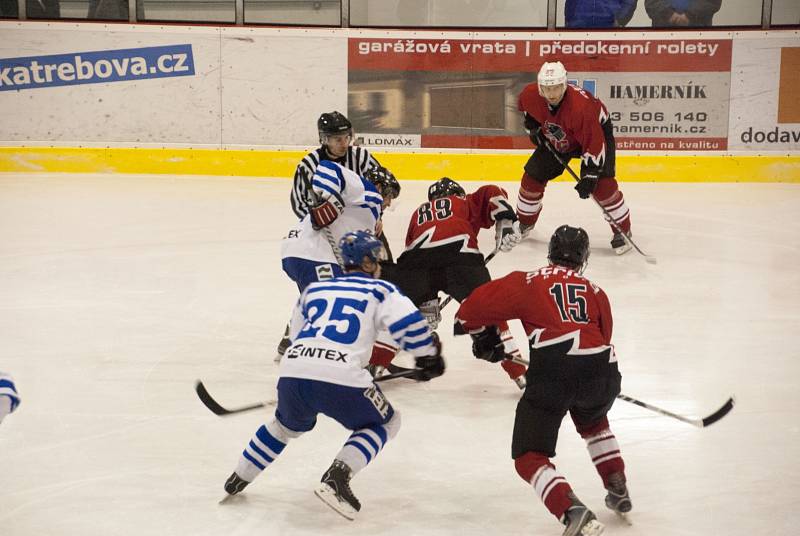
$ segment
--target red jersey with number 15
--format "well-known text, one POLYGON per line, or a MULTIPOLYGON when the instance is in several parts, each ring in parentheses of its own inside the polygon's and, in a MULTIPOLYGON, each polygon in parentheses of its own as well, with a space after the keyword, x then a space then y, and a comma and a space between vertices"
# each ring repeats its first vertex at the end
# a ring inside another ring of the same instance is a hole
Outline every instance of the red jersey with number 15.
POLYGON ((518 102, 519 110, 526 113, 542 125, 542 132, 557 151, 564 154, 580 151, 582 162, 591 169, 599 169, 604 166, 606 155, 605 135, 602 126, 609 118, 605 105, 599 100, 584 90, 568 84, 563 99, 554 111, 550 109, 548 103, 539 93, 538 84, 532 83, 525 87, 520 94, 518 102))
POLYGON ((405 241, 406 251, 423 248, 432 248, 460 243, 462 253, 479 253, 477 235, 481 228, 489 228, 499 219, 515 219, 514 210, 508 201, 506 192, 500 187, 493 185, 484 185, 474 192, 463 197, 454 195, 440 198, 421 204, 411 217, 405 241))
POLYGON ((603 290, 573 270, 561 266, 551 265, 532 272, 515 271, 504 277, 487 283, 475 289, 459 308, 456 318, 468 332, 484 326, 496 325, 505 320, 520 319, 529 339, 532 348, 540 348, 572 340, 572 346, 566 355, 592 355, 611 348, 609 363, 616 361, 611 342, 613 322, 609 301, 603 290))

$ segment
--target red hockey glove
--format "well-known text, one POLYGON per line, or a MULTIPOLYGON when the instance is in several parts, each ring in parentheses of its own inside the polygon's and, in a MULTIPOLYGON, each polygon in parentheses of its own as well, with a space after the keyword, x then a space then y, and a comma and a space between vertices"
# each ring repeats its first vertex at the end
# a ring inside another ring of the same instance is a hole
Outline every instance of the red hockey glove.
POLYGON ((599 173, 592 171, 584 171, 580 180, 576 185, 575 189, 578 193, 581 199, 586 199, 590 197, 597 185, 599 178, 599 173))
POLYGON ((310 208, 310 215, 313 229, 317 230, 326 227, 335 221, 341 212, 341 209, 329 200, 319 202, 310 208))

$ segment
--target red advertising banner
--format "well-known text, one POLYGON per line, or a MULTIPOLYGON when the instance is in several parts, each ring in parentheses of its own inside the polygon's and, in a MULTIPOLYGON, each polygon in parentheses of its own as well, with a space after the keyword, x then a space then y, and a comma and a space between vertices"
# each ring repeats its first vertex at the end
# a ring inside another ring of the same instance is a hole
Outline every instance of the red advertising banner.
POLYGON ((732 40, 602 40, 516 40, 504 41, 467 40, 372 39, 350 38, 349 43, 349 69, 353 71, 370 70, 374 71, 401 70, 500 72, 537 71, 543 62, 560 61, 569 65, 571 71, 680 72, 726 72, 730 71, 732 40))
POLYGON ((621 40, 617 39, 526 40, 412 39, 350 38, 348 49, 349 69, 348 110, 358 132, 377 145, 408 145, 412 139, 422 147, 439 148, 532 149, 523 128, 521 114, 517 110, 517 96, 526 85, 535 81, 538 70, 545 61, 561 61, 567 69, 570 83, 581 87, 599 97, 608 108, 619 150, 721 151, 727 149, 728 113, 732 43, 730 39, 621 40))

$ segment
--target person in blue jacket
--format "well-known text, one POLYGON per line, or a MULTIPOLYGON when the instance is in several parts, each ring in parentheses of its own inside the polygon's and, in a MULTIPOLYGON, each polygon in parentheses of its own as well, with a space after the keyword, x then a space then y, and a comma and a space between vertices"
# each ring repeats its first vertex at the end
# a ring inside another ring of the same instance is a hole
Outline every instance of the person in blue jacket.
POLYGON ((630 21, 637 6, 637 0, 565 0, 565 23, 567 28, 600 28, 623 27, 630 21))

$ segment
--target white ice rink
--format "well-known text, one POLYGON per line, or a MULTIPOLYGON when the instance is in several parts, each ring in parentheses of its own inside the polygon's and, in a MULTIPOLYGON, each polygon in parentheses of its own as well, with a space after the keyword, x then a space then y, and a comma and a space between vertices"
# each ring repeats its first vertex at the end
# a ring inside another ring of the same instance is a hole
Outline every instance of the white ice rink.
MULTIPOLYGON (((245 443, 269 414, 259 411, 220 419, 201 405, 192 388, 198 377, 223 405, 236 406, 273 398, 277 372, 272 359, 297 290, 280 270, 279 241, 292 221, 288 180, 97 175, 4 175, 0 175, 0 369, 15 375, 23 402, 0 426, 0 532, 3 536, 466 535, 560 535, 562 528, 516 474, 510 456, 510 438, 518 390, 498 367, 472 358, 469 340, 447 334, 456 307, 447 307, 442 329, 448 372, 426 385, 399 379, 383 388, 404 419, 399 435, 351 484, 363 507, 354 523, 341 518, 311 493, 349 433, 323 416, 315 430, 290 443, 280 458, 240 496, 222 506, 216 503, 245 443)), ((543 215, 531 239, 489 264, 494 276, 545 265, 546 241, 559 223, 585 226, 593 242, 587 276, 608 292, 615 317, 614 341, 620 361, 624 393, 682 414, 705 415, 735 394, 738 406, 723 421, 702 430, 618 400, 609 418, 623 450, 633 503, 632 526, 625 526, 603 506, 604 489, 570 420, 564 420, 555 464, 607 527, 607 534, 626 536, 796 536, 800 488, 800 274, 800 184, 678 184, 622 183, 639 246, 659 259, 649 266, 635 251, 618 258, 609 249, 610 233, 594 203, 579 200, 568 182, 549 185, 543 215)), ((399 254, 409 214, 423 198, 427 183, 405 182, 395 210, 386 214, 386 233, 399 254)), ((483 231, 482 249, 491 250, 493 231, 483 231)), ((516 183, 504 184, 515 199, 516 183)))

